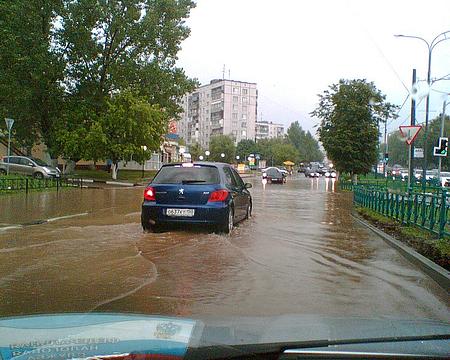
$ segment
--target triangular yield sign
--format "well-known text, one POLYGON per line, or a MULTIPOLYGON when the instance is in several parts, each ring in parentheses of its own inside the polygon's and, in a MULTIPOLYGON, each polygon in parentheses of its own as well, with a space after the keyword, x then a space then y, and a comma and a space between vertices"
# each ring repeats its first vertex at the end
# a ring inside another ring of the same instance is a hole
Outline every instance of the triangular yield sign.
POLYGON ((410 145, 413 143, 421 129, 422 129, 422 126, 418 125, 413 125, 415 126, 400 126, 399 128, 402 135, 406 140, 406 144, 410 145))

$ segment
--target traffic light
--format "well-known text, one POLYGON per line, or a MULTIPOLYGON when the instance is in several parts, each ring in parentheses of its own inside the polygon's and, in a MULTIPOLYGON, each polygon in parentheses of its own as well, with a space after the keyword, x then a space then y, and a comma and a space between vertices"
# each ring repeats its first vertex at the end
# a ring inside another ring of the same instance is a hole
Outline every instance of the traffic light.
POLYGON ((384 161, 387 163, 389 159, 388 153, 385 153, 384 156, 384 161))
POLYGON ((439 145, 435 147, 434 148, 434 156, 438 156, 443 157, 447 156, 448 150, 448 138, 446 137, 440 137, 439 140, 439 145))

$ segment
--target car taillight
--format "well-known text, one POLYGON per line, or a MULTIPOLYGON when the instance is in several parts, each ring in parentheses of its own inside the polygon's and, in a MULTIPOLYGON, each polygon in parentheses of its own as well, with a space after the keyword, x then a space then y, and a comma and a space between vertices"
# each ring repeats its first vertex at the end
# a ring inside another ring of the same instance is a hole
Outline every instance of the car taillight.
POLYGON ((208 202, 220 202, 225 201, 228 197, 229 193, 227 190, 223 189, 219 190, 218 190, 211 193, 209 197, 208 202))
POLYGON ((144 199, 150 201, 154 201, 156 200, 155 195, 155 191, 153 187, 147 187, 144 191, 144 199))

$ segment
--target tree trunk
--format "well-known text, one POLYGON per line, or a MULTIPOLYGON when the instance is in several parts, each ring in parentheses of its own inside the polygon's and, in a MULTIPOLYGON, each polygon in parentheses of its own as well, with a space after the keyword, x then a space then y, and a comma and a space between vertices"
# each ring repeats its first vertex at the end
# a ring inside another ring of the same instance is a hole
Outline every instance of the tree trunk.
POLYGON ((112 174, 112 178, 113 180, 117 180, 118 170, 118 164, 117 162, 113 162, 111 169, 112 174))
POLYGON ((357 178, 357 174, 352 174, 352 183, 355 185, 357 185, 357 180, 358 182, 357 178))
POLYGON ((64 174, 72 174, 74 172, 75 168, 76 162, 72 160, 67 160, 66 163, 64 174))

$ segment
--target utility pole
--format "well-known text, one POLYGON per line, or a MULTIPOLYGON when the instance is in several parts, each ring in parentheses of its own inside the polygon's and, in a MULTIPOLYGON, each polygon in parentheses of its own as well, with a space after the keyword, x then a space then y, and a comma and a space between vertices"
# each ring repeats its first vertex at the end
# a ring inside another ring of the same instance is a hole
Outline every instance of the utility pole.
MULTIPOLYGON (((440 137, 444 137, 445 118, 445 115, 447 102, 448 101, 444 100, 443 105, 441 120, 440 135, 440 137)), ((440 156, 438 160, 439 161, 438 168, 438 178, 441 183, 441 173, 442 161, 442 157, 440 156)))
MULTIPOLYGON (((409 155, 410 159, 409 168, 409 174, 408 174, 410 181, 413 179, 414 173, 414 144, 412 143, 409 150, 410 151, 409 155)), ((411 126, 415 126, 416 122, 416 102, 414 97, 411 97, 411 117, 410 124, 411 126)), ((413 69, 412 76, 412 86, 415 86, 416 80, 416 69, 413 69)))
POLYGON ((384 128, 384 142, 385 146, 384 147, 384 151, 383 174, 386 179, 387 177, 387 160, 388 162, 386 155, 388 155, 388 150, 387 131, 387 118, 385 119, 384 128))

